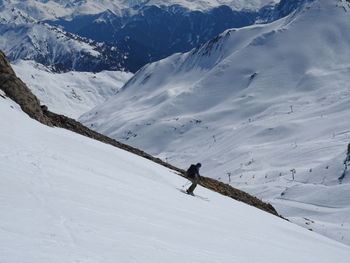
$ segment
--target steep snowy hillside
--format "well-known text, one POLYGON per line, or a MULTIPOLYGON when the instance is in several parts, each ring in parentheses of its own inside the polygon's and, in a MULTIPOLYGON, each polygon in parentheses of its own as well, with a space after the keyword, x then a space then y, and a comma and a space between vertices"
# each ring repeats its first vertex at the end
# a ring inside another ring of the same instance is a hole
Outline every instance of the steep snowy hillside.
POLYGON ((282 261, 289 263, 295 262, 342 263, 348 262, 350 254, 348 247, 254 208, 202 188, 198 189, 197 194, 209 199, 209 201, 183 194, 178 189, 186 181, 167 169, 150 161, 119 149, 58 128, 51 128, 38 123, 21 112, 19 106, 1 94, 0 99, 0 135, 2 143, 0 149, 0 244, 1 248, 0 261, 4 263, 21 262, 45 263, 50 262, 165 262, 242 262, 269 263, 282 261))
POLYGON ((20 61, 12 65, 18 77, 24 81, 36 96, 40 99, 41 103, 47 105, 51 111, 68 116, 75 119, 105 101, 110 97, 118 93, 120 88, 124 85, 126 81, 132 77, 131 73, 116 71, 103 71, 98 73, 84 72, 70 72, 58 74, 53 72, 48 68, 32 61, 20 61))
POLYGON ((350 5, 348 1, 319 0, 308 4, 303 9, 273 23, 229 30, 202 46, 186 54, 179 54, 145 67, 134 76, 113 99, 88 113, 80 120, 101 132, 157 155, 178 166, 185 167, 191 162, 202 161, 204 175, 214 177, 250 192, 271 202, 285 216, 300 224, 350 245, 350 206, 348 202, 350 190, 350 175, 339 185, 337 179, 342 172, 346 146, 350 139, 348 119, 350 98, 349 86, 350 80, 350 22, 350 5))
POLYGON ((14 8, 10 9, 0 7, 0 47, 12 61, 19 59, 34 60, 40 63, 51 67, 57 71, 79 70, 80 71, 100 71, 106 69, 112 70, 123 69, 125 56, 120 53, 115 47, 111 47, 105 44, 77 36, 66 32, 61 29, 40 22, 36 20, 19 10, 14 8))

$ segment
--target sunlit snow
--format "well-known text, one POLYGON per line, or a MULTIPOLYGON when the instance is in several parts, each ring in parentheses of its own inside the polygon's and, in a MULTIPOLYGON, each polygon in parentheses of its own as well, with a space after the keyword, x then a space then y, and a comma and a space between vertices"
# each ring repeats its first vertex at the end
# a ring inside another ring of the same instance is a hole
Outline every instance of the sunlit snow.
POLYGON ((28 263, 97 262, 202 262, 230 262, 251 263, 291 262, 345 263, 349 261, 350 251, 348 247, 260 210, 229 198, 199 187, 196 191, 198 195, 209 199, 209 201, 187 195, 179 191, 187 181, 171 171, 150 161, 116 148, 73 133, 66 130, 44 126, 25 115, 16 104, 7 99, 0 97, 0 136, 1 140, 0 155, 0 261, 4 263, 24 262, 28 263))

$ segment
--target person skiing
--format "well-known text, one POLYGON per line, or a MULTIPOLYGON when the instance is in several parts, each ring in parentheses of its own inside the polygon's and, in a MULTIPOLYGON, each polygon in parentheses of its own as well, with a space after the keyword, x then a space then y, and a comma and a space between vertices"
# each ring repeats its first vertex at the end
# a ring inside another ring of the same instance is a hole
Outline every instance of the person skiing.
POLYGON ((347 152, 346 157, 344 161, 345 166, 350 160, 350 143, 349 143, 347 148, 347 152))
POLYGON ((341 183, 345 176, 346 176, 347 170, 350 160, 350 144, 349 142, 347 149, 346 157, 344 161, 344 166, 345 164, 344 170, 342 174, 338 179, 340 183, 341 183))
POLYGON ((192 185, 186 190, 187 194, 194 195, 194 193, 193 192, 199 182, 202 178, 199 173, 199 170, 201 166, 201 163, 197 163, 196 165, 192 164, 191 165, 186 172, 186 176, 192 183, 192 185))

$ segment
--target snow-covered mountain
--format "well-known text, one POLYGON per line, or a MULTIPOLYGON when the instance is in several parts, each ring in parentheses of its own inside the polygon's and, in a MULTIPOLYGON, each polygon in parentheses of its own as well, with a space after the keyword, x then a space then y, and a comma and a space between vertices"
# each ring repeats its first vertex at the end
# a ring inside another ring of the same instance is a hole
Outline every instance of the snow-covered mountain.
POLYGON ((50 67, 57 71, 66 71, 70 70, 87 71, 99 71, 107 69, 111 70, 124 69, 124 64, 125 56, 114 47, 78 36, 67 32, 61 29, 38 21, 19 10, 15 8, 2 8, 0 11, 0 47, 13 62, 19 59, 32 60, 50 67))
POLYGON ((84 15, 76 17, 72 19, 63 18, 53 21, 46 21, 50 24, 63 27, 67 31, 98 41, 102 41, 114 45, 125 54, 127 54, 127 65, 128 69, 134 72, 141 68, 145 64, 164 58, 175 53, 188 51, 197 46, 209 40, 216 35, 221 33, 228 28, 246 26, 254 23, 258 15, 256 11, 235 11, 226 6, 220 6, 208 11, 195 11, 187 9, 181 6, 162 7, 152 6, 146 6, 134 13, 120 16, 108 10, 102 13, 94 15, 84 15))
POLYGON ((146 64, 166 57, 175 53, 188 51, 197 46, 209 40, 216 35, 221 33, 228 28, 245 26, 253 24, 258 16, 258 12, 252 11, 235 11, 226 6, 220 6, 206 12, 189 10, 181 6, 162 7, 152 6, 146 6, 134 13, 120 16, 109 10, 99 14, 78 16, 71 19, 63 18, 56 20, 46 22, 53 25, 63 27, 66 31, 99 41, 108 43, 117 47, 122 53, 127 54, 127 68, 134 72, 146 64))
POLYGON ((47 105, 51 111, 76 119, 84 113, 101 104, 110 97, 118 93, 120 88, 124 85, 126 81, 132 77, 131 73, 116 71, 103 71, 98 73, 84 72, 77 72, 75 71, 63 73, 55 73, 49 68, 32 61, 23 61, 21 60, 12 66, 18 77, 22 79, 36 96, 40 99, 41 103, 47 105))
POLYGON ((302 225, 350 245, 350 206, 348 202, 350 190, 350 174, 340 186, 337 179, 342 173, 346 147, 350 139, 350 127, 348 122, 350 97, 349 87, 350 77, 350 3, 345 0, 317 0, 273 23, 228 30, 219 36, 186 54, 177 54, 158 62, 145 66, 123 87, 121 92, 104 104, 88 113, 80 120, 98 131, 143 149, 181 167, 185 167, 192 162, 202 161, 204 175, 220 179, 269 201, 285 216, 302 225))
POLYGON ((112 8, 97 14, 89 14, 69 16, 45 21, 50 24, 63 27, 66 31, 99 41, 109 43, 116 46, 122 53, 127 54, 127 68, 134 72, 147 63, 159 60, 178 52, 186 52, 209 40, 229 28, 238 28, 256 23, 264 23, 276 20, 287 15, 307 2, 312 0, 300 0, 294 1, 284 0, 278 3, 274 2, 263 6, 256 1, 250 8, 240 9, 236 7, 240 5, 237 1, 231 1, 231 5, 224 1, 214 2, 193 1, 193 5, 210 3, 211 7, 198 10, 190 6, 186 2, 168 1, 162 6, 156 1, 149 1, 143 5, 139 5, 131 10, 127 9, 123 12, 118 12, 112 8))
POLYGON ((324 263, 347 263, 350 255, 349 247, 292 224, 285 220, 200 187, 196 190, 198 198, 183 194, 178 188, 186 182, 171 170, 135 155, 114 147, 62 129, 49 127, 35 121, 23 113, 18 106, 0 91, 0 136, 1 140, 0 155, 0 210, 0 242, 1 248, 0 261, 4 263, 23 262, 33 263, 92 262, 183 262, 242 262, 269 263, 283 261, 287 263, 313 262, 324 263))
POLYGON ((279 19, 284 17, 297 10, 301 8, 307 3, 309 3, 318 0, 280 0, 278 4, 274 5, 267 5, 260 9, 256 23, 265 23, 272 22, 279 19))
POLYGON ((53 20, 62 17, 73 17, 78 15, 97 14, 110 10, 118 15, 122 15, 126 13, 134 13, 141 8, 148 6, 167 7, 177 5, 190 10, 199 11, 206 11, 224 5, 228 6, 234 10, 240 10, 244 9, 257 10, 266 5, 278 3, 280 0, 213 0, 209 1, 203 0, 133 0, 77 0, 73 1, 69 0, 25 0, 21 1, 11 0, 2 0, 0 4, 8 8, 11 7, 16 7, 36 18, 40 20, 53 20))
MULTIPOLYGON (((79 70, 95 71, 105 69, 113 69, 112 66, 135 72, 147 63, 156 61, 179 52, 186 52, 199 45, 204 43, 229 28, 238 28, 256 23, 263 23, 274 20, 287 15, 305 2, 313 0, 281 1, 267 1, 253 0, 249 1, 235 0, 197 1, 182 0, 154 1, 113 1, 109 0, 97 1, 36 1, 32 0, 22 1, 7 0, 0 3, 3 10, 16 10, 36 19, 71 33, 70 38, 79 36, 93 40, 100 43, 87 42, 96 51, 96 44, 103 43, 108 44, 103 47, 102 66, 90 69, 88 65, 97 63, 93 58, 84 56, 84 68, 79 70)), ((37 56, 29 58, 49 66, 48 58, 42 58, 41 53, 45 55, 52 45, 56 45, 54 38, 38 43, 38 34, 25 33, 29 36, 27 41, 11 48, 11 52, 8 56, 13 59, 20 54, 22 59, 26 59, 33 50, 24 54, 28 50, 27 46, 35 45, 37 56)), ((15 35, 17 39, 22 38, 12 31, 24 32, 17 24, 16 28, 11 27, 10 33, 3 34, 4 41, 10 43, 15 35)), ((72 57, 61 52, 55 57, 72 57)), ((2 32, 10 30, 6 25, 2 32)), ((67 64, 72 68, 72 62, 67 64)), ((82 47, 83 53, 86 48, 82 47)), ((85 42, 83 38, 79 40, 85 42)))
POLYGON ((261 23, 274 20, 286 15, 306 0, 293 1, 285 8, 284 1, 274 0, 252 0, 248 1, 236 0, 195 1, 185 0, 170 0, 164 1, 152 0, 128 1, 124 0, 114 1, 109 0, 91 1, 41 1, 29 0, 23 1, 7 0, 0 4, 6 10, 17 9, 36 19, 61 28, 68 32, 99 42, 103 42, 116 48, 122 54, 118 58, 121 64, 126 70, 135 72, 147 63, 156 61, 178 52, 186 52, 207 41, 229 28, 236 28, 251 25, 257 22, 261 23))

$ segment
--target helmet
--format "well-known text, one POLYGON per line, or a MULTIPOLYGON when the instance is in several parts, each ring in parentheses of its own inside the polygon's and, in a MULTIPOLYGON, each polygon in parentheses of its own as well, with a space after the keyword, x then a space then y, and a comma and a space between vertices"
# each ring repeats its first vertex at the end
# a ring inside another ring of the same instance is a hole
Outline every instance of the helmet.
POLYGON ((200 168, 202 166, 201 163, 197 163, 196 166, 196 167, 200 168))

